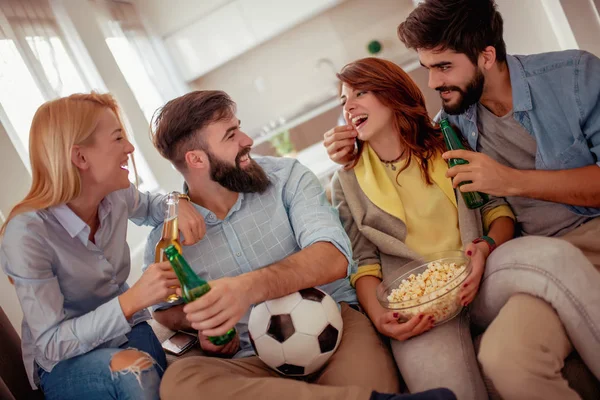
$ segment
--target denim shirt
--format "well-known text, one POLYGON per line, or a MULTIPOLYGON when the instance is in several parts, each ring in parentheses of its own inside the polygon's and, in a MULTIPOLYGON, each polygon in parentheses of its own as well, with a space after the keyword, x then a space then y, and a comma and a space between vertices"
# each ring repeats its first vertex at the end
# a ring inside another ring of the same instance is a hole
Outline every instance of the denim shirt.
MULTIPOLYGON (((522 56, 507 56, 507 60, 512 88, 514 118, 535 138, 537 145, 535 165, 537 170, 560 170, 577 168, 596 164, 600 167, 600 59, 588 52, 577 50, 564 51, 522 56)), ((476 149, 479 135, 477 124, 477 104, 473 104, 466 112, 458 116, 448 115, 442 110, 437 118, 448 118, 450 122, 459 128, 472 149, 476 149)), ((585 216, 600 216, 600 208, 565 205, 574 213, 585 216)))
POLYGON ((128 219, 139 225, 156 226, 164 220, 165 196, 141 193, 132 185, 127 189, 114 192, 105 197, 99 206, 98 213, 100 225, 94 237, 95 243, 89 241, 90 227, 66 205, 19 214, 8 223, 0 248, 0 264, 6 274, 14 280, 14 286, 23 311, 22 334, 23 361, 31 384, 34 389, 38 380, 34 363, 49 372, 61 361, 86 353, 97 348, 115 348, 127 342, 126 334, 137 324, 152 317, 145 308, 126 320, 117 297, 129 288, 126 282, 130 272, 130 253, 126 238, 128 219))
MULTIPOLYGON (((355 266, 352 257, 351 243, 340 221, 337 210, 327 201, 324 190, 317 178, 310 170, 295 160, 289 158, 255 157, 256 162, 261 166, 270 178, 271 184, 264 193, 240 193, 237 200, 223 220, 218 219, 214 213, 196 204, 196 209, 203 215, 206 225, 206 233, 202 240, 191 246, 183 246, 182 253, 194 271, 206 281, 236 276, 269 266, 317 242, 330 242, 348 259, 348 277, 355 266)), ((351 286, 348 278, 343 278, 319 287, 327 293, 337 302, 346 302, 352 304, 357 302, 355 290, 351 286)), ((240 350, 234 357, 239 358, 254 354, 249 340, 247 327, 249 311, 236 326, 241 341, 240 350)), ((162 227, 158 225, 149 235, 144 256, 144 269, 154 262, 155 246, 160 239, 162 227)), ((179 303, 164 303, 151 307, 155 310, 167 308, 179 303)))

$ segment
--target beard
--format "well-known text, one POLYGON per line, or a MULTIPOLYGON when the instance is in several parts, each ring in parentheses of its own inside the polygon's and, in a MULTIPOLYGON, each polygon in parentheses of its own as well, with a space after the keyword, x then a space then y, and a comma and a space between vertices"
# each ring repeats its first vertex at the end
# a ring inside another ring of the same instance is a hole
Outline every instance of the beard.
POLYGON ((240 193, 264 193, 271 183, 268 176, 260 166, 253 159, 249 158, 250 165, 243 169, 240 166, 240 158, 249 154, 251 148, 248 147, 241 150, 236 157, 235 166, 219 158, 209 151, 206 151, 210 162, 210 171, 211 179, 230 191, 240 193))
POLYGON ((454 91, 459 93, 459 97, 457 103, 454 105, 446 104, 442 98, 442 106, 445 112, 451 115, 458 115, 464 113, 470 106, 479 102, 482 95, 485 81, 483 74, 477 67, 476 69, 475 75, 471 81, 467 84, 466 89, 462 89, 457 86, 445 86, 437 87, 436 90, 440 92, 449 91, 454 91))

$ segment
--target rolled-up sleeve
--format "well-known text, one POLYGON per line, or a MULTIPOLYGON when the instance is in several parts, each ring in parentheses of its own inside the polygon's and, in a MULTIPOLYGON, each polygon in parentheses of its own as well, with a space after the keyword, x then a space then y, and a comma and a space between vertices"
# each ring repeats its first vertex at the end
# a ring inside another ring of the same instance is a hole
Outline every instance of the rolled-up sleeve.
POLYGON ((353 262, 351 244, 342 226, 336 209, 331 206, 326 197, 324 189, 315 175, 307 168, 297 161, 293 166, 289 177, 284 187, 284 202, 288 208, 288 212, 297 242, 302 249, 318 242, 330 242, 348 259, 348 276, 350 275, 353 262))
POLYGON ((132 184, 129 188, 119 192, 124 198, 128 206, 129 220, 130 220, 137 225, 142 226, 142 225, 155 227, 164 221, 166 206, 165 200, 168 195, 160 194, 154 194, 147 192, 141 192, 132 184))
MULTIPOLYGON (((75 318, 67 319, 64 309, 64 299, 58 279, 53 270, 53 256, 52 249, 44 243, 44 232, 39 232, 39 225, 31 226, 26 220, 25 216, 13 219, 7 228, 0 251, 0 260, 5 273, 14 280, 15 289, 23 311, 24 319, 30 329, 37 351, 47 360, 54 363, 88 352, 103 343, 125 334, 131 330, 130 325, 124 315, 117 297, 101 305, 94 310, 75 318)), ((41 365, 45 369, 50 370, 53 366, 41 365)))
POLYGON ((502 217, 506 217, 510 218, 514 221, 516 220, 515 216, 512 210, 504 198, 492 196, 489 195, 490 199, 481 209, 481 213, 483 221, 484 227, 484 232, 487 233, 488 232, 493 221, 497 219, 502 217))

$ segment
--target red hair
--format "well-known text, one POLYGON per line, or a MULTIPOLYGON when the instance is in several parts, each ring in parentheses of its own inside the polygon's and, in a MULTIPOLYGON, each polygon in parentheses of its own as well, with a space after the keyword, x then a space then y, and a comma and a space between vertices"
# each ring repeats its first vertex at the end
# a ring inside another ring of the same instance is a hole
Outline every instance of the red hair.
MULTIPOLYGON (((428 114, 422 92, 416 84, 402 68, 390 61, 372 57, 358 60, 345 66, 337 76, 340 81, 356 90, 362 90, 372 92, 382 104, 392 110, 394 127, 406 152, 406 163, 400 170, 398 174, 408 167, 413 157, 417 158, 420 167, 424 178, 428 185, 432 183, 428 170, 430 158, 445 151, 445 143, 439 127, 434 125, 428 114)), ((356 159, 346 168, 350 169, 355 167, 364 149, 364 143, 357 139, 358 152, 356 159)))

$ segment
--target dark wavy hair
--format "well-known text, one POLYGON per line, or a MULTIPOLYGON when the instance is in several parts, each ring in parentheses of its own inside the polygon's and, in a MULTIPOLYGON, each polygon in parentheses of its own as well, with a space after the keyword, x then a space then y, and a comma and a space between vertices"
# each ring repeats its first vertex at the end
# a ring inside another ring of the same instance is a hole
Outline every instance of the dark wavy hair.
POLYGON ((415 50, 422 49, 430 50, 438 48, 442 50, 448 49, 465 54, 476 65, 480 53, 488 46, 493 46, 496 50, 496 59, 500 62, 506 62, 506 47, 503 37, 503 19, 497 8, 495 0, 426 0, 410 13, 406 20, 399 25, 397 33, 399 38, 407 47, 415 50))
MULTIPOLYGON (((394 130, 399 137, 404 149, 407 161, 397 174, 408 168, 414 156, 418 161, 423 176, 427 184, 432 184, 429 172, 429 159, 445 151, 445 143, 439 127, 434 125, 426 109, 424 97, 418 86, 402 68, 392 62, 377 58, 363 58, 345 66, 337 76, 340 81, 356 90, 362 90, 372 92, 381 103, 392 110, 394 130)), ((364 142, 357 140, 358 153, 356 158, 346 169, 350 169, 356 166, 364 147, 364 142)))

